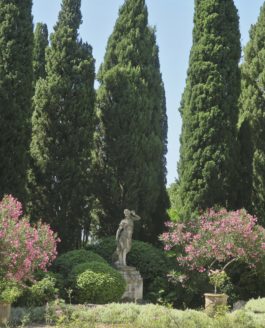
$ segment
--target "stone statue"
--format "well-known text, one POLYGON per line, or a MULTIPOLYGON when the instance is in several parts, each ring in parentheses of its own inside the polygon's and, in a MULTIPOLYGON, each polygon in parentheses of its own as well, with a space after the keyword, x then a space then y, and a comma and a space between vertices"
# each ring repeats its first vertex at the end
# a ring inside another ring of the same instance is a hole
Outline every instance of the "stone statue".
POLYGON ((134 221, 137 221, 141 219, 138 215, 135 214, 135 211, 130 211, 132 210, 125 209, 124 212, 125 218, 120 222, 119 227, 116 233, 117 248, 115 253, 118 258, 118 260, 115 264, 120 267, 125 267, 127 266, 126 261, 126 256, 129 251, 130 251, 132 243, 132 237, 134 226, 134 221))

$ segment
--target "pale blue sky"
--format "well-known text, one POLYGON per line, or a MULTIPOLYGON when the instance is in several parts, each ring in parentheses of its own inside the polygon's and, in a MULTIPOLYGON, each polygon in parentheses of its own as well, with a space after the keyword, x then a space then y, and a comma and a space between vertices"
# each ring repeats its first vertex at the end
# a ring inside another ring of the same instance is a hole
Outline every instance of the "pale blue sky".
MULTIPOLYGON (((169 184, 173 182, 177 176, 177 163, 179 156, 179 138, 181 127, 181 119, 178 110, 182 93, 184 88, 192 39, 193 17, 194 0, 146 0, 149 13, 149 24, 157 27, 157 41, 160 51, 160 58, 161 70, 165 85, 167 101, 167 110, 169 127, 168 136, 168 147, 167 164, 168 174, 167 178, 169 184)), ((96 60, 96 70, 98 68, 103 59, 107 40, 113 29, 114 24, 118 14, 119 7, 123 4, 124 0, 82 0, 82 7, 83 23, 80 30, 80 35, 83 40, 91 44, 93 48, 93 54, 96 60)), ((235 0, 235 4, 238 8, 240 19, 241 36, 242 46, 244 46, 248 40, 248 33, 250 26, 256 22, 261 6, 265 0, 235 0)), ((60 7, 60 0, 33 0, 33 10, 34 22, 45 22, 48 26, 49 32, 51 32, 56 21, 60 7)))

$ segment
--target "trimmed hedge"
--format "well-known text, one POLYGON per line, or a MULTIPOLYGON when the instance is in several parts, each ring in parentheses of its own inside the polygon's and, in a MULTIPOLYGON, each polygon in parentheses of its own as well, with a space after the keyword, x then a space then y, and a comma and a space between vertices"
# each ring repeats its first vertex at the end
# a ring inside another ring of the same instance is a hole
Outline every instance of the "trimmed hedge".
MULTIPOLYGON (((132 248, 127 257, 127 264, 135 267, 139 270, 143 278, 147 284, 151 283, 153 281, 158 277, 165 276, 174 266, 173 261, 166 256, 163 250, 159 249, 148 243, 136 240, 132 240, 132 248)), ((98 254, 105 259, 108 263, 112 264, 112 257, 114 252, 116 248, 116 243, 115 238, 116 237, 112 236, 101 239, 97 244, 87 246, 87 250, 88 249, 98 254)))
POLYGON ((125 282, 122 276, 119 272, 112 268, 108 265, 104 263, 96 262, 92 262, 90 263, 84 263, 77 266, 73 269, 71 274, 69 275, 69 279, 72 283, 73 288, 74 292, 75 301, 79 303, 88 303, 103 304, 105 303, 119 301, 121 297, 125 290, 125 282))
POLYGON ((53 271, 55 271, 63 275, 64 278, 67 278, 68 274, 71 272, 74 267, 82 263, 96 261, 96 262, 107 263, 102 257, 95 253, 94 252, 83 249, 78 249, 80 250, 75 250, 67 252, 61 255, 54 261, 53 266, 53 271))
MULTIPOLYGON (((30 309, 16 308, 12 307, 11 322, 18 324, 22 322, 23 318, 28 317, 28 324, 35 322, 45 323, 45 318, 49 317, 51 324, 60 323, 55 327, 74 328, 88 328, 100 326, 107 326, 123 328, 182 328, 260 328, 264 327, 264 318, 262 314, 253 312, 249 310, 241 310, 210 318, 203 311, 187 310, 183 311, 171 309, 170 308, 156 305, 138 305, 133 303, 119 304, 114 303, 103 306, 92 307, 88 307, 84 305, 67 305, 57 300, 45 307, 30 309)), ((250 300, 250 308, 254 311, 259 310, 265 299, 250 300)))

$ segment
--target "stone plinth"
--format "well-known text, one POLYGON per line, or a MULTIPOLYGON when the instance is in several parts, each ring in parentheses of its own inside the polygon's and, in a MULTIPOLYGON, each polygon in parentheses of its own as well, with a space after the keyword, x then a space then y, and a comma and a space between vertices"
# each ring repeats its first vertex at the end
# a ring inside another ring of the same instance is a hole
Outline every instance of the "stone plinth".
POLYGON ((125 266, 117 266, 117 270, 121 273, 126 282, 126 289, 122 297, 123 302, 124 301, 134 301, 132 302, 141 301, 143 298, 143 279, 140 274, 139 271, 137 271, 135 267, 125 266))

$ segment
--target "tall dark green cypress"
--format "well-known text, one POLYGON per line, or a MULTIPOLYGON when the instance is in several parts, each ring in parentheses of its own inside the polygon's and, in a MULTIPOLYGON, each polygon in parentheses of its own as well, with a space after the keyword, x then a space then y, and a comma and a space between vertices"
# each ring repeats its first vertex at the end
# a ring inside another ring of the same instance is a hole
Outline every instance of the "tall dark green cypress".
POLYGON ((218 205, 231 208, 237 207, 237 162, 238 152, 236 138, 236 127, 238 116, 238 108, 237 103, 240 90, 240 73, 238 65, 241 51, 240 42, 239 21, 237 11, 232 0, 195 0, 194 28, 193 33, 193 43, 191 51, 186 87, 183 96, 180 110, 182 117, 182 124, 180 158, 178 170, 179 174, 179 196, 181 200, 182 219, 188 219, 194 212, 218 205))
POLYGON ((94 101, 94 61, 91 47, 78 39, 78 29, 81 22, 80 0, 63 0, 57 23, 51 36, 51 45, 47 51, 46 78, 38 80, 34 99, 33 129, 31 147, 30 149, 33 163, 32 169, 29 173, 29 183, 30 197, 29 208, 31 215, 34 219, 42 218, 51 224, 52 228, 57 231, 62 241, 59 246, 59 251, 66 251, 80 246, 82 228, 89 226, 90 209, 89 205, 90 189, 91 153, 93 129, 94 101))
POLYGON ((14 0, 0 0, 0 124, 1 128, 0 147, 0 199, 5 193, 10 193, 17 197, 23 202, 25 195, 26 172, 28 159, 28 151, 30 139, 30 125, 31 109, 32 87, 32 61, 33 29, 31 12, 32 4, 32 0, 26 0, 20 1, 14 0))
POLYGON ((37 23, 35 28, 34 35, 33 59, 33 81, 34 85, 35 85, 38 79, 41 78, 45 78, 46 75, 45 70, 45 52, 48 45, 48 29, 46 24, 42 23, 37 23))
POLYGON ((142 218, 141 224, 136 226, 135 238, 151 241, 157 241, 157 235, 162 231, 168 205, 168 200, 165 187, 166 179, 165 156, 167 149, 167 120, 164 88, 161 76, 157 45, 154 31, 148 24, 148 17, 147 8, 144 0, 126 0, 120 11, 113 32, 108 41, 104 62, 101 66, 98 76, 100 84, 97 96, 97 111, 99 120, 96 139, 96 151, 99 186, 97 193, 102 207, 101 224, 101 233, 106 234, 115 233, 118 223, 123 216, 123 210, 127 208, 135 210, 142 218))
POLYGON ((261 9, 257 23, 251 27, 250 34, 250 40, 244 50, 244 62, 241 67, 242 75, 242 83, 240 101, 240 115, 239 126, 241 138, 241 160, 244 164, 242 175, 242 190, 244 206, 258 217, 259 223, 265 225, 265 133, 265 101, 264 97, 265 83, 265 3, 261 9))

